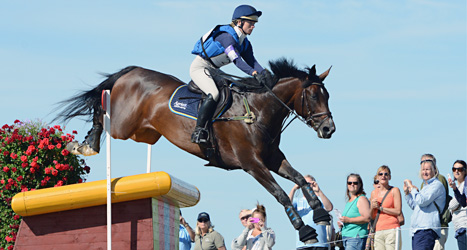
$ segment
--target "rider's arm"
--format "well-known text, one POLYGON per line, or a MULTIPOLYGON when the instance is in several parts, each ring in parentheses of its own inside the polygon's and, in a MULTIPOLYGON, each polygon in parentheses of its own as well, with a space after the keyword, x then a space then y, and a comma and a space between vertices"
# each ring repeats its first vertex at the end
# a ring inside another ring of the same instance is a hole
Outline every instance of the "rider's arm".
POLYGON ((228 48, 229 46, 233 47, 238 57, 233 61, 236 66, 241 70, 247 74, 252 76, 255 71, 259 73, 263 71, 263 68, 258 64, 254 58, 251 46, 251 43, 249 46, 247 50, 242 54, 240 54, 237 48, 237 45, 235 41, 231 35, 227 33, 222 33, 213 39, 216 41, 220 42, 221 44, 224 48, 228 48), (248 59, 252 66, 251 66, 241 58, 245 56, 247 56, 248 59), (251 56, 247 55, 251 53, 251 56), (253 58, 253 61, 251 61, 251 58, 253 58))

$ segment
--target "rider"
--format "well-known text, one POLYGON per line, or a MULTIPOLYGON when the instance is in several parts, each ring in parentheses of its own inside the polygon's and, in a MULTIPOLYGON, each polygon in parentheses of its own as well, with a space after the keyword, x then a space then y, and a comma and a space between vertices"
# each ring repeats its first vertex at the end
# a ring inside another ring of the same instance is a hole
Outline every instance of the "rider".
POLYGON ((197 55, 190 67, 190 76, 199 88, 207 95, 199 109, 199 114, 194 132, 191 137, 191 141, 198 144, 207 142, 208 134, 206 127, 209 119, 211 119, 215 110, 219 96, 219 92, 214 81, 209 74, 209 70, 220 71, 219 68, 233 62, 241 70, 247 74, 255 77, 261 84, 266 81, 268 72, 257 62, 253 54, 252 46, 246 36, 251 34, 259 17, 263 14, 250 5, 240 5, 234 11, 231 24, 227 25, 218 25, 203 36, 195 45, 192 54, 197 55))

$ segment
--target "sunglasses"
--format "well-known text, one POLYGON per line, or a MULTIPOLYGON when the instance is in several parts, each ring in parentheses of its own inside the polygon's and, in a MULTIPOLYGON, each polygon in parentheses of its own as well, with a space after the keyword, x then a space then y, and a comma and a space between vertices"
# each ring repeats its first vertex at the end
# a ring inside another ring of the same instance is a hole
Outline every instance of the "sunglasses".
POLYGON ((203 223, 209 222, 209 220, 207 219, 201 219, 199 220, 198 221, 198 222, 203 223))
POLYGON ((379 180, 374 180, 374 184, 379 184, 379 180))
POLYGON ((377 173, 379 174, 377 175, 381 176, 385 175, 383 176, 388 176, 390 175, 386 172, 382 173, 384 172, 377 173))
POLYGON ((430 162, 434 164, 434 161, 430 159, 425 159, 426 160, 422 160, 420 163, 420 165, 426 162, 430 162))
POLYGON ((248 215, 244 216, 239 219, 243 220, 241 221, 249 219, 251 216, 252 215, 248 215))
POLYGON ((464 168, 463 167, 459 168, 457 168, 453 167, 452 170, 452 172, 458 171, 459 172, 463 172, 464 170, 464 168))
POLYGON ((353 185, 351 184, 355 185, 358 185, 360 183, 358 182, 354 182, 348 181, 347 184, 349 185, 353 185))

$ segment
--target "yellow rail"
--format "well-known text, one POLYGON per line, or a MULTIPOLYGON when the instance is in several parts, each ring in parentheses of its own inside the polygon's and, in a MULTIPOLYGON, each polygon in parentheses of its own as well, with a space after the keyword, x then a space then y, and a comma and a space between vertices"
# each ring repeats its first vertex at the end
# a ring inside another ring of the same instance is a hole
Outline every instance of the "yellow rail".
MULTIPOLYGON (((21 216, 28 216, 41 214, 102 205, 106 204, 106 197, 107 191, 106 180, 90 182, 43 189, 18 193, 13 197, 11 205, 14 211, 21 216)), ((154 197, 160 197, 165 198, 181 207, 188 207, 196 205, 200 198, 200 191, 194 186, 171 176, 165 172, 154 172, 152 173, 136 175, 112 179, 112 203, 135 200, 154 197)))

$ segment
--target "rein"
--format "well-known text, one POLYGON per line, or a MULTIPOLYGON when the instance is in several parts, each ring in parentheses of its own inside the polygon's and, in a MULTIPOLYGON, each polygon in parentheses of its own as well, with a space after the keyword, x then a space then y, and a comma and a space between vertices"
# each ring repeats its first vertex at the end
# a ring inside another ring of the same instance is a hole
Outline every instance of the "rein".
MULTIPOLYGON (((302 105, 302 111, 304 106, 303 104, 305 102, 308 113, 307 111, 307 117, 304 119, 282 101, 266 84, 262 83, 262 84, 273 97, 283 106, 289 111, 281 127, 281 131, 277 134, 271 142, 272 144, 276 140, 279 135, 283 133, 288 126, 297 118, 307 126, 317 130, 322 126, 324 122, 332 117, 331 112, 323 112, 312 114, 311 108, 309 106, 308 102, 306 102, 306 94, 305 87, 302 91, 301 99, 302 105), (314 123, 314 118, 322 116, 322 115, 326 115, 326 118, 322 120, 319 124, 314 123), (295 116, 284 126, 285 122, 291 115, 295 116), (307 123, 313 120, 313 127, 307 123)), ((223 75, 229 80, 234 83, 238 83, 239 82, 233 79, 240 79, 240 77, 223 72, 223 75)), ((224 120, 235 120, 246 119, 243 117, 236 117, 237 119, 228 118, 224 120)), ((325 85, 322 83, 314 83, 309 84, 312 85, 316 85, 321 87, 325 85)), ((245 105, 245 99, 244 101, 245 108, 249 111, 248 104, 245 105)), ((247 112, 246 116, 248 117, 250 112, 247 112)))

